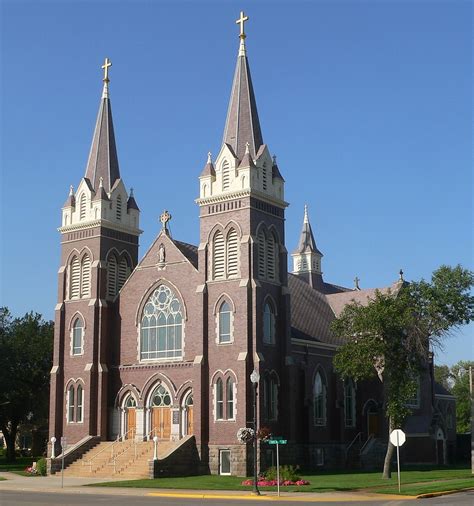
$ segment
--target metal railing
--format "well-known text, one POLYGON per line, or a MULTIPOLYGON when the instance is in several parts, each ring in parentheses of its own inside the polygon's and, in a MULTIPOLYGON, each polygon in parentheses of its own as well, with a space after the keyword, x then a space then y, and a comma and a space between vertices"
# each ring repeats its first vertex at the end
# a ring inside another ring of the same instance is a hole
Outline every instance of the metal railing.
MULTIPOLYGON (((111 454, 107 462, 108 464, 111 460, 115 460, 117 456, 125 452, 127 448, 123 449, 116 455, 116 445, 126 440, 130 440, 136 446, 135 438, 129 439, 127 437, 131 434, 133 437, 135 433, 135 429, 132 429, 122 435, 120 435, 109 445, 100 450, 87 461, 83 461, 82 466, 89 465, 90 472, 92 472, 92 463, 97 457, 105 452, 110 450, 111 454)), ((136 448, 135 451, 136 454, 136 448)))
POLYGON ((359 452, 362 455, 364 451, 371 441, 375 438, 374 434, 370 434, 369 436, 361 448, 359 452))
POLYGON ((357 441, 361 442, 362 438, 362 432, 360 432, 356 434, 356 435, 349 445, 347 447, 345 451, 345 457, 346 461, 347 461, 350 449, 355 445, 357 441))

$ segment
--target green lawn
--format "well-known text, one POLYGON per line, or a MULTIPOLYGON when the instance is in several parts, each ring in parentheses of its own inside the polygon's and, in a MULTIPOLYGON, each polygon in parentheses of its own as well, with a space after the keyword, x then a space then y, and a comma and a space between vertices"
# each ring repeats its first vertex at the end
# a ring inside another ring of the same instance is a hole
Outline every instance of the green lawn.
MULTIPOLYGON (((371 491, 391 493, 398 492, 397 485, 397 474, 393 472, 391 480, 382 480, 380 472, 334 473, 322 472, 309 475, 303 475, 302 478, 310 482, 309 486, 298 486, 282 487, 283 491, 321 492, 334 491, 344 491, 362 489, 371 489, 371 491)), ((97 484, 89 486, 101 486, 147 488, 162 488, 200 490, 251 490, 252 486, 242 486, 241 483, 245 478, 229 476, 204 475, 204 476, 134 480, 97 484)), ((402 493, 409 494, 407 485, 417 483, 416 487, 412 486, 413 490, 426 487, 426 492, 432 491, 436 487, 443 485, 439 490, 448 490, 451 482, 453 486, 462 483, 474 486, 474 481, 469 468, 460 468, 456 469, 422 469, 406 471, 402 471, 401 475, 402 483, 402 493), (428 483, 438 480, 447 480, 442 483, 428 483), (421 482, 429 482, 425 485, 417 485, 421 482)), ((265 487, 261 490, 276 490, 276 487, 265 487)))
MULTIPOLYGON (((417 495, 436 492, 460 490, 474 487, 474 481, 472 477, 471 479, 455 479, 447 481, 433 483, 431 482, 421 484, 405 486, 402 481, 401 488, 401 495, 417 495)), ((398 494, 398 486, 386 488, 376 490, 377 493, 390 494, 398 494)))

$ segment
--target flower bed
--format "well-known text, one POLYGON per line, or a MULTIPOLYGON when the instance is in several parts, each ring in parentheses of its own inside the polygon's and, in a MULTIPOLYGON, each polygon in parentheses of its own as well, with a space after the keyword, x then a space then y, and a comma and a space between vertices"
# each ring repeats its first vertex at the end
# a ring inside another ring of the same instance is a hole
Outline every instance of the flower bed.
MULTIPOLYGON (((309 485, 310 482, 303 480, 292 481, 290 480, 280 481, 280 486, 298 486, 309 485)), ((277 486, 278 484, 277 480, 271 480, 261 479, 257 481, 257 485, 260 487, 273 486, 277 486)), ((241 485, 246 486, 253 486, 253 480, 249 479, 242 482, 241 481, 241 485)))

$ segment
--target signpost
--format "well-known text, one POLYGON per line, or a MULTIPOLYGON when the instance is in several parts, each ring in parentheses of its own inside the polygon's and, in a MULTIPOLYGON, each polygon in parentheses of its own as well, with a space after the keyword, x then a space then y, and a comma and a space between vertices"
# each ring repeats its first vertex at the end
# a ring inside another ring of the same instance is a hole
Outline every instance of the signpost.
POLYGON ((406 440, 406 436, 404 432, 400 429, 396 429, 391 432, 390 437, 390 441, 397 449, 397 459, 398 481, 398 489, 400 494, 401 489, 400 472, 399 447, 403 445, 406 440))
POLYGON ((64 474, 63 476, 64 470, 64 460, 65 454, 64 456, 67 446, 67 442, 66 437, 62 436, 60 442, 61 440, 61 450, 62 458, 61 477, 61 488, 63 488, 64 478, 64 474))
POLYGON ((287 440, 280 437, 272 437, 274 438, 267 440, 268 444, 276 445, 276 449, 277 477, 277 490, 278 498, 280 495, 280 483, 279 462, 279 446, 280 444, 284 445, 287 444, 287 440))

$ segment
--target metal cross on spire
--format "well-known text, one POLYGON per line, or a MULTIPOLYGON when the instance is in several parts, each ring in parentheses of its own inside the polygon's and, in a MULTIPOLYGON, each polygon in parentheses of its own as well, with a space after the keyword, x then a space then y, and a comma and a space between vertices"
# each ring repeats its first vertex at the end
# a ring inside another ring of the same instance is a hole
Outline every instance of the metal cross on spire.
POLYGON ((113 65, 112 64, 108 58, 106 56, 104 63, 101 68, 104 69, 104 76, 103 80, 106 84, 107 83, 110 81, 108 75, 108 68, 113 65))
POLYGON ((249 20, 249 17, 245 15, 243 11, 240 12, 240 17, 237 21, 236 19, 236 24, 240 24, 240 36, 239 34, 240 39, 245 39, 246 37, 246 35, 244 29, 244 23, 249 20))
POLYGON ((166 232, 168 231, 167 225, 169 221, 170 221, 172 216, 171 215, 167 210, 164 210, 162 214, 160 216, 160 221, 162 225, 162 230, 166 232))

